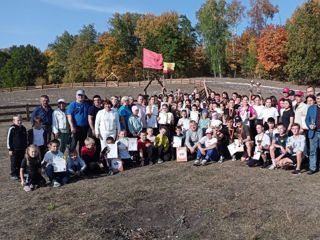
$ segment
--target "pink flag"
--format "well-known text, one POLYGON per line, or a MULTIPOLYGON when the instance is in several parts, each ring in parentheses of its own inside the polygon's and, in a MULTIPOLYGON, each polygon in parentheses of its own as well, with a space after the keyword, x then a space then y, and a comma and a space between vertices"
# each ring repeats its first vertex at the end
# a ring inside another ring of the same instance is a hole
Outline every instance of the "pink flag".
POLYGON ((159 54, 144 48, 143 51, 143 68, 158 69, 163 69, 163 58, 162 54, 159 54))

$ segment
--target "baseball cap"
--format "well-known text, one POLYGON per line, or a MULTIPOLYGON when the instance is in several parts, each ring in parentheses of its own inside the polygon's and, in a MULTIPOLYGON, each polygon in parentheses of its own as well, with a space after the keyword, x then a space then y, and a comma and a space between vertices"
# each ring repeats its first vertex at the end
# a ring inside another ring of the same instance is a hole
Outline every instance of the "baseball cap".
POLYGON ((83 89, 79 89, 78 91, 77 89, 76 95, 85 95, 85 91, 83 89))
POLYGON ((57 103, 66 103, 64 99, 60 98, 62 99, 58 99, 57 103))
POLYGON ((138 110, 139 112, 139 108, 138 107, 134 105, 133 107, 132 105, 132 112, 134 112, 138 110))
POLYGON ((204 133, 208 134, 206 133, 211 133, 212 135, 213 131, 211 128, 209 128, 205 130, 207 131, 204 133))
POLYGON ((237 123, 242 122, 242 121, 241 117, 237 116, 236 116, 234 120, 236 124, 237 123))
POLYGON ((290 96, 295 96, 295 91, 294 90, 290 90, 289 93, 290 96))
POLYGON ((296 91, 295 96, 299 96, 300 97, 304 96, 304 93, 301 91, 296 91))
POLYGON ((289 93, 290 89, 289 91, 289 88, 286 87, 285 89, 284 87, 282 92, 285 93, 289 93))

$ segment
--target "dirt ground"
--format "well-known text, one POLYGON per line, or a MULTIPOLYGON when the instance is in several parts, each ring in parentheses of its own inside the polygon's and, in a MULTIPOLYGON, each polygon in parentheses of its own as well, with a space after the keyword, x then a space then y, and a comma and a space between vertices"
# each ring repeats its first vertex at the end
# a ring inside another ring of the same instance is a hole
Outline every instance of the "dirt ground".
MULTIPOLYGON (((168 162, 134 169, 112 176, 98 176, 94 178, 86 179, 55 189, 49 187, 41 188, 29 193, 24 192, 18 182, 9 180, 9 162, 6 146, 6 133, 9 123, 1 123, 0 128, 0 150, 1 154, 0 183, 0 239, 140 239, 291 239, 320 239, 320 174, 309 176, 304 173, 296 176, 287 171, 281 170, 274 171, 257 168, 250 169, 242 163, 227 161, 222 164, 215 163, 204 167, 193 167, 191 162, 185 163, 168 162)), ((60 91, 53 90, 42 92, 36 91, 1 94, 0 100, 3 105, 12 104, 13 99, 23 102, 34 100, 41 94, 45 93, 54 99, 62 97, 72 100, 75 90, 65 89, 60 91)), ((101 89, 87 88, 89 97, 96 93, 104 95, 128 93, 135 94, 140 90, 116 89, 101 89)), ((243 85, 208 83, 218 89, 232 91, 236 90, 245 92, 247 87, 243 85)))

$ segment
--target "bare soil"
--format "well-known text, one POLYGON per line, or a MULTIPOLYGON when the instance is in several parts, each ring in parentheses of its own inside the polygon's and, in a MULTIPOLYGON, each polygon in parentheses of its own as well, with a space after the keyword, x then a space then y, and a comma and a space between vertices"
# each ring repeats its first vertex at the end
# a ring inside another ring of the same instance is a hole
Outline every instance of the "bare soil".
MULTIPOLYGON (((227 161, 222 164, 215 163, 204 167, 193 167, 191 162, 183 164, 172 162, 137 168, 112 176, 98 176, 82 180, 56 189, 48 187, 41 188, 29 193, 24 192, 18 182, 9 180, 9 159, 6 148, 6 133, 9 123, 1 123, 0 128, 0 150, 1 154, 0 183, 0 239, 198 239, 320 239, 320 173, 309 176, 304 173, 297 176, 283 170, 269 170, 257 168, 249 169, 244 163, 227 161)), ((31 91, 2 94, 0 98, 2 104, 17 104, 12 101, 37 101, 37 97, 44 93, 49 94, 53 101, 61 97, 72 100, 76 89, 64 89, 62 90, 31 91)), ((135 95, 143 89, 101 89, 87 88, 89 97, 97 93, 103 95, 130 93, 135 95)), ((231 93, 235 89, 244 93, 248 87, 213 83, 209 83, 211 88, 220 91, 227 90, 231 93)), ((156 87, 153 91, 161 92, 156 87)))

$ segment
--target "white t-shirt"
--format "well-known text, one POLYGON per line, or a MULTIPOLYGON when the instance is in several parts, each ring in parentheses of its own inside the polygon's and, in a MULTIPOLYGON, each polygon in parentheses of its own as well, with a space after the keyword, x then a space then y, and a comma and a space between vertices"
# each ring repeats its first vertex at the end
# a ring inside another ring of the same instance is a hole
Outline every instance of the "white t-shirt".
POLYGON ((286 147, 292 147, 292 153, 294 156, 297 152, 298 151, 305 153, 306 149, 306 140, 304 135, 300 135, 298 136, 294 136, 288 137, 286 144, 286 147))
POLYGON ((263 133, 256 135, 255 138, 255 142, 256 146, 255 148, 255 152, 258 152, 259 151, 258 147, 259 143, 262 147, 270 146, 271 144, 270 138, 267 134, 263 133), (261 143, 257 142, 260 141, 261 141, 261 143))
POLYGON ((267 122, 268 118, 272 117, 273 118, 276 120, 279 115, 278 110, 274 107, 269 108, 265 107, 264 107, 261 114, 263 121, 263 123, 267 122))
POLYGON ((218 142, 217 138, 211 137, 213 138, 209 139, 207 138, 209 137, 205 136, 201 138, 199 142, 200 144, 204 144, 206 148, 207 147, 208 147, 212 145, 217 143, 218 142))
POLYGON ((184 132, 188 130, 189 129, 190 119, 186 118, 180 118, 177 125, 182 127, 182 129, 184 132))
POLYGON ((258 105, 254 105, 252 106, 256 112, 257 116, 257 119, 263 119, 263 114, 262 116, 263 110, 263 109, 266 107, 262 105, 256 106, 258 105))
POLYGON ((159 119, 158 123, 161 124, 171 124, 173 121, 174 120, 173 115, 171 112, 160 112, 159 115, 159 119))
POLYGON ((45 166, 51 165, 53 163, 53 159, 56 158, 64 158, 64 154, 61 152, 59 150, 57 154, 56 152, 56 154, 50 151, 48 151, 44 156, 43 160, 41 164, 44 164, 42 163, 47 162, 47 165, 45 166))

